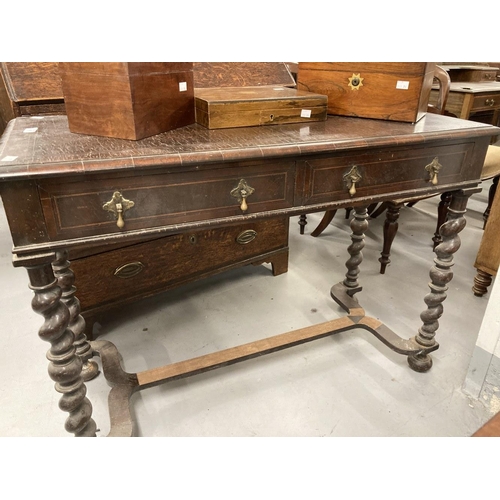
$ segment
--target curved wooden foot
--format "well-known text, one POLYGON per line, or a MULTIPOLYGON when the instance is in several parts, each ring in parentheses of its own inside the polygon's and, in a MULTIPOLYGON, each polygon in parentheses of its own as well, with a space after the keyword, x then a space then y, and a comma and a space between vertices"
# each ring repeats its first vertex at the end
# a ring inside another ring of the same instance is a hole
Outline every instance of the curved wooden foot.
POLYGON ((488 289, 492 282, 492 275, 482 270, 478 269, 475 277, 474 278, 474 284, 472 290, 475 296, 481 297, 487 293, 488 289))
POLYGON ((122 367, 122 358, 115 345, 108 341, 99 340, 90 342, 93 353, 100 356, 102 363, 104 376, 112 387, 108 397, 108 406, 110 418, 110 431, 107 437, 129 437, 133 435, 134 426, 129 403, 130 397, 138 388, 137 375, 125 372, 122 367))
POLYGON ((326 211, 322 219, 318 225, 315 229, 311 234, 311 236, 316 237, 320 235, 328 226, 333 219, 337 211, 338 210, 329 210, 327 211, 326 211))
POLYGON ((409 365, 412 370, 419 372, 425 372, 429 370, 432 366, 432 359, 430 355, 426 354, 418 354, 416 355, 408 356, 407 360, 409 365))

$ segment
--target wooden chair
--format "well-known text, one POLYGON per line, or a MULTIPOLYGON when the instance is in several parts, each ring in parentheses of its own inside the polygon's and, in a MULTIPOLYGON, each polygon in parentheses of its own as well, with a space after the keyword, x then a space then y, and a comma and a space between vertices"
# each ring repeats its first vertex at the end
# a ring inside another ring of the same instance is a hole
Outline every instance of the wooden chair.
POLYGON ((483 175, 493 177, 496 181, 491 185, 489 194, 490 202, 487 209, 488 214, 485 219, 484 231, 474 265, 477 270, 472 290, 475 295, 480 297, 484 295, 492 281, 492 276, 497 275, 498 269, 500 262, 500 196, 495 196, 496 187, 500 173, 500 146, 489 146, 483 170, 483 175))
MULTIPOLYGON (((398 222, 400 208, 405 205, 409 204, 413 205, 421 199, 404 199, 372 204, 368 208, 368 213, 372 219, 386 211, 386 220, 384 226, 384 238, 383 249, 379 260, 381 264, 380 273, 384 274, 386 268, 390 261, 390 250, 394 239, 398 229, 398 222)), ((455 116, 445 110, 451 84, 450 78, 447 71, 440 66, 436 66, 434 75, 439 84, 439 92, 437 101, 435 105, 429 103, 427 111, 431 113, 455 116)), ((450 197, 450 193, 445 193, 441 196, 441 200, 438 210, 438 224, 433 238, 434 246, 440 241, 439 228, 445 220, 450 197)), ((311 234, 315 237, 319 236, 329 225, 336 213, 336 210, 330 210, 325 212, 324 216, 318 225, 311 234)), ((300 230, 302 235, 306 222, 305 215, 302 215, 299 220, 300 230)), ((348 218, 351 209, 346 209, 346 218, 348 218)))

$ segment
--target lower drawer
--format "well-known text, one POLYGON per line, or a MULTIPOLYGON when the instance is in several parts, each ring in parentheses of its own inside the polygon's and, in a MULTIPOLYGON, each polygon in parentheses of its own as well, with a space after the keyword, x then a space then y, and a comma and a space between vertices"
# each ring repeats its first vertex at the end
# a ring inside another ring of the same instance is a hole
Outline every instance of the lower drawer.
POLYGON ((98 253, 98 249, 92 250, 95 254, 70 261, 75 276, 76 295, 80 301, 83 316, 92 323, 93 317, 108 309, 161 292, 172 287, 202 278, 236 267, 252 263, 272 262, 273 266, 273 274, 277 275, 287 271, 289 217, 281 217, 242 225, 164 237, 142 243, 98 253))
POLYGON ((496 109, 500 108, 500 97, 499 92, 487 95, 481 95, 474 97, 473 105, 471 111, 472 112, 481 110, 496 109))

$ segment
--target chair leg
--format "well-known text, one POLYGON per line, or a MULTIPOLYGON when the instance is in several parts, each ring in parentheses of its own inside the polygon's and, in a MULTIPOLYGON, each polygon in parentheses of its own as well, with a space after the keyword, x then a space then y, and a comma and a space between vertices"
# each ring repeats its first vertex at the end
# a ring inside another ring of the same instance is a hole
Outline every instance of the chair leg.
POLYGON ((335 215, 337 210, 330 210, 326 211, 322 219, 316 228, 311 234, 314 238, 318 236, 323 232, 333 219, 335 215))
POLYGON ((386 267, 390 262, 390 250, 398 229, 398 221, 400 213, 401 204, 392 202, 384 202, 386 205, 386 219, 384 223, 383 233, 384 237, 383 248, 379 262, 381 263, 380 274, 385 274, 386 267))
POLYGON ((483 230, 485 227, 488 219, 495 194, 497 189, 499 178, 499 176, 497 176, 493 178, 493 182, 489 189, 488 198, 488 202, 487 207, 484 213, 483 214, 483 219, 484 221, 483 226, 483 230))
POLYGON ((382 214, 385 210, 387 210, 390 203, 393 203, 391 202, 383 202, 375 209, 374 205, 370 205, 368 212, 371 218, 375 218, 382 214))
POLYGON ((438 216, 436 228, 434 235, 432 239, 433 243, 434 250, 438 244, 441 243, 442 239, 439 230, 441 226, 446 220, 449 206, 451 201, 451 197, 452 197, 450 192, 446 192, 441 195, 441 200, 438 206, 438 216))
POLYGON ((492 275, 484 271, 477 269, 477 273, 474 279, 474 284, 472 288, 474 295, 478 297, 481 297, 487 293, 488 289, 492 282, 492 275))
POLYGON ((305 214, 301 214, 298 222, 300 230, 300 234, 303 235, 305 226, 307 223, 307 215, 305 214))

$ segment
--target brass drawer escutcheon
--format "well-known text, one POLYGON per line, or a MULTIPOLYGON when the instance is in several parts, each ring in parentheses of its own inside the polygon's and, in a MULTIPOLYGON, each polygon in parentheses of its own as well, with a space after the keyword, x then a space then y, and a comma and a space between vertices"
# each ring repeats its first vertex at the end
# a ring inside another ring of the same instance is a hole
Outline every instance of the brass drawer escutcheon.
POLYGON ((435 157, 431 163, 425 166, 425 169, 430 175, 429 183, 430 182, 434 185, 438 185, 438 173, 442 166, 439 162, 437 157, 435 157))
POLYGON ((255 189, 247 184, 246 180, 241 179, 237 187, 230 191, 231 196, 237 199, 240 205, 240 209, 244 212, 246 212, 248 208, 247 201, 246 202, 247 197, 254 193, 255 189))
POLYGON ((125 223, 122 215, 136 204, 132 201, 125 199, 119 191, 114 192, 111 200, 103 205, 103 209, 112 213, 116 216, 117 220, 117 226, 121 229, 124 227, 125 223))
POLYGON ((138 261, 139 262, 133 262, 125 264, 116 268, 114 272, 114 276, 124 279, 132 278, 142 272, 144 268, 144 264, 138 261))
POLYGON ((254 230, 249 229, 242 232, 236 237, 236 242, 242 245, 248 244, 249 243, 255 239, 258 233, 254 230))
POLYGON ((349 189, 348 191, 351 197, 356 194, 356 185, 362 178, 361 174, 360 174, 356 165, 350 169, 350 171, 343 175, 343 179, 346 185, 349 189))

